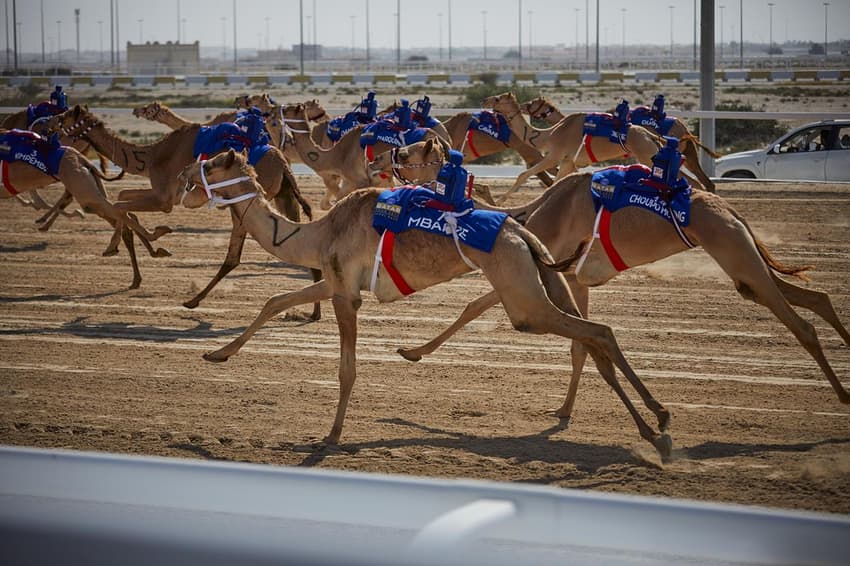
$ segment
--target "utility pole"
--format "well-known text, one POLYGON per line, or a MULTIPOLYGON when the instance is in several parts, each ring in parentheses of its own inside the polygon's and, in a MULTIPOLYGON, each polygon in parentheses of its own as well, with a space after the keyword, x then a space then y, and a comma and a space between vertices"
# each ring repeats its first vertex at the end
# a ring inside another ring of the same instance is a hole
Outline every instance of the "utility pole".
POLYGON ((824 18, 824 60, 826 60, 828 51, 827 47, 828 43, 828 7, 830 4, 830 2, 824 2, 823 4, 825 9, 824 18))
POLYGON ((98 20, 97 22, 99 26, 99 61, 101 65, 103 62, 103 20, 98 20))
POLYGON ((17 72, 18 66, 18 54, 17 31, 16 0, 13 0, 12 7, 13 5, 13 17, 12 21, 13 31, 14 55, 14 68, 17 72))
POLYGON ((397 46, 397 73, 400 73, 401 59, 401 48, 400 21, 401 17, 400 10, 400 0, 397 0, 397 28, 396 32, 397 46))
POLYGON ((694 4, 693 15, 694 19, 693 36, 693 56, 692 69, 697 71, 697 29, 698 25, 697 10, 697 0, 694 0, 694 4))
POLYGON ((486 63, 487 57, 487 28, 486 19, 487 13, 486 9, 481 11, 482 17, 483 44, 483 58, 486 63))
POLYGON ((451 6, 451 0, 448 0, 448 58, 450 62, 452 59, 452 29, 451 6))
POLYGON ((600 70, 600 54, 599 50, 600 46, 600 32, 599 34, 600 28, 599 5, 599 0, 596 0, 596 46, 595 51, 596 69, 596 73, 599 74, 600 70))
POLYGON ((303 78, 304 72, 304 45, 303 34, 304 30, 303 21, 303 0, 299 0, 299 4, 300 40, 300 47, 299 51, 300 61, 300 73, 303 78))
POLYGON ((367 72, 370 68, 370 24, 369 20, 370 16, 369 11, 369 0, 365 0, 365 4, 366 12, 365 10, 366 26, 366 60, 367 72))
POLYGON ((585 40, 586 62, 586 66, 589 66, 589 5, 589 0, 586 0, 585 13, 586 11, 586 27, 585 40))
POLYGON ((180 44, 181 38, 181 30, 180 26, 181 22, 180 5, 180 0, 176 0, 177 10, 177 43, 180 44))
POLYGON ((720 12, 720 66, 723 67, 724 35, 724 31, 723 27, 724 13, 725 6, 720 4, 719 8, 720 12))
POLYGON ((622 46, 622 52, 621 57, 625 62, 625 56, 626 52, 625 47, 626 44, 625 39, 625 31, 626 17, 625 17, 627 9, 625 8, 621 8, 621 32, 622 36, 621 40, 622 46))
POLYGON ((114 0, 110 0, 110 70, 114 72, 115 64, 115 46, 114 23, 114 0))
POLYGON ((75 15, 76 37, 76 59, 78 65, 80 62, 80 37, 79 33, 80 27, 80 10, 81 9, 77 8, 73 10, 75 15))
POLYGON ((42 64, 46 62, 45 45, 44 17, 44 0, 41 0, 40 5, 40 16, 41 38, 42 64))
POLYGON ((740 23, 739 27, 740 39, 739 43, 740 51, 740 68, 743 69, 744 67, 744 59, 743 24, 743 0, 739 0, 740 6, 740 23))
POLYGON ((60 63, 62 61, 62 57, 61 53, 62 49, 61 40, 61 27, 62 21, 60 20, 56 20, 57 28, 57 59, 60 63))
POLYGON ((521 71, 522 65, 522 0, 518 0, 518 67, 521 71))
POLYGON ((318 45, 317 36, 317 19, 316 4, 316 0, 313 0, 312 5, 312 16, 313 14, 312 29, 313 44, 312 53, 313 57, 314 69, 316 68, 317 60, 317 54, 318 52, 316 46, 318 45))
POLYGON ((234 68, 234 72, 238 72, 238 66, 237 43, 237 37, 236 0, 233 0, 232 6, 233 16, 233 29, 234 41, 233 52, 234 68))

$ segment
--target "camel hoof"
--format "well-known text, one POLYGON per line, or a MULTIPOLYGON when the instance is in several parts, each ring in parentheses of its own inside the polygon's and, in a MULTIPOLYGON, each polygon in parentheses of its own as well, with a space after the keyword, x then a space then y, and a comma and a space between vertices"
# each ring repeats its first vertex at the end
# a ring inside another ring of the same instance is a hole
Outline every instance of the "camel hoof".
POLYGON ((420 361, 422 358, 422 356, 410 353, 414 350, 409 350, 401 348, 397 349, 397 353, 409 361, 416 362, 420 361))
POLYGON ((139 288, 141 283, 141 278, 137 279, 134 279, 129 288, 129 290, 134 290, 139 288))
POLYGON ((162 225, 164 226, 159 226, 155 227, 151 240, 155 240, 165 235, 172 233, 173 229, 171 227, 162 225))
POLYGON ((199 301, 191 300, 183 303, 184 308, 192 309, 196 308, 199 304, 199 301))
POLYGON ((42 232, 46 232, 50 229, 51 225, 52 224, 43 224, 37 228, 37 230, 42 232))
POLYGON ((653 441, 653 444, 661 457, 663 463, 669 463, 672 459, 672 439, 669 434, 665 433, 657 436, 653 441))
POLYGON ((229 356, 225 356, 216 352, 208 353, 202 356, 204 360, 215 363, 221 363, 226 362, 229 358, 229 356))
POLYGON ((71 215, 71 217, 75 216, 81 219, 85 219, 85 214, 82 210, 78 209, 76 209, 71 215))
POLYGON ((322 441, 323 443, 327 445, 335 446, 337 445, 339 441, 339 437, 337 436, 327 435, 322 441))
POLYGON ((118 252, 117 248, 115 249, 109 249, 105 250, 102 254, 103 257, 110 257, 114 256, 118 254, 118 252))
POLYGON ((665 409, 658 415, 658 423, 659 429, 662 433, 667 431, 670 425, 671 417, 671 413, 665 409))
POLYGON ((170 257, 172 254, 167 250, 163 248, 157 248, 153 254, 152 253, 152 257, 159 258, 166 257, 170 257))

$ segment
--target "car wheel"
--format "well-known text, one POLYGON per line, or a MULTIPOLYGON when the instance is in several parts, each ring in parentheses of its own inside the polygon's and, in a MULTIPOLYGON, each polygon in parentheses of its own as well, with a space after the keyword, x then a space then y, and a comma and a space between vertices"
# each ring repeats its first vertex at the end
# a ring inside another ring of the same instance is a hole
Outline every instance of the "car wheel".
POLYGON ((745 170, 735 170, 724 173, 721 178, 734 178, 755 179, 756 177, 752 172, 745 170))

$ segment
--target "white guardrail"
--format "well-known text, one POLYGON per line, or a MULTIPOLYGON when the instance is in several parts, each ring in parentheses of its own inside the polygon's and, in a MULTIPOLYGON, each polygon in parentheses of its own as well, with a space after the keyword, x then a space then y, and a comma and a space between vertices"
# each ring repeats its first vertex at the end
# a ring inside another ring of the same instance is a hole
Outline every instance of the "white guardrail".
POLYGON ((547 487, 477 481, 427 479, 322 470, 11 447, 0 447, 0 555, 4 564, 169 565, 267 564, 404 566, 411 565, 469 566, 597 564, 614 565, 727 565, 731 563, 844 565, 850 555, 850 517, 599 493, 547 487))

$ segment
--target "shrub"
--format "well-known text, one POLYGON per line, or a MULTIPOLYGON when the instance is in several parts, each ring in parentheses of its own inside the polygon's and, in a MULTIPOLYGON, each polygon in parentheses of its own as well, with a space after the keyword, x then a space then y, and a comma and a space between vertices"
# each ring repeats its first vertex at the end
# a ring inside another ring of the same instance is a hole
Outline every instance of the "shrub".
MULTIPOLYGON (((717 119, 715 125, 715 144, 719 153, 726 153, 749 150, 763 147, 787 131, 775 120, 755 120, 717 119)), ((749 104, 731 103, 733 104, 717 104, 716 111, 733 111, 750 112, 763 110, 755 109, 749 104)), ((699 120, 693 119, 691 125, 695 134, 699 135, 699 120)))

